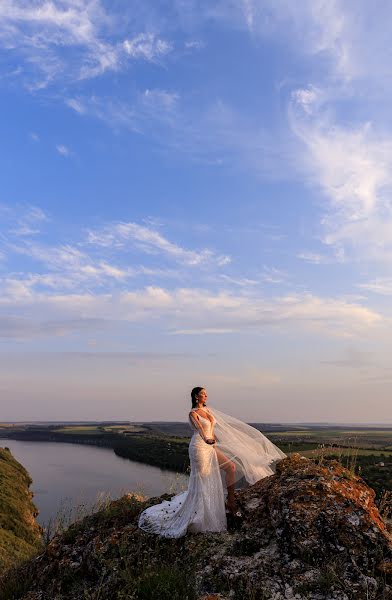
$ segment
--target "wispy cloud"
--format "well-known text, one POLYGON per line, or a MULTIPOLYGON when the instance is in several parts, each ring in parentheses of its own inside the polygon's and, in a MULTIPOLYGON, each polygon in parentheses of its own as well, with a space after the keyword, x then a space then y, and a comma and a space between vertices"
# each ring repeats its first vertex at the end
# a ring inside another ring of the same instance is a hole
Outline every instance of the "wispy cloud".
MULTIPOLYGON (((187 248, 163 235, 158 221, 149 220, 148 225, 130 221, 112 222, 98 229, 87 229, 77 240, 55 245, 24 235, 11 234, 11 227, 2 238, 3 248, 10 255, 24 256, 24 271, 5 271, 0 279, 0 314, 3 318, 2 331, 4 339, 21 339, 47 338, 105 331, 118 327, 132 327, 134 323, 153 324, 156 331, 174 335, 259 334, 272 328, 275 334, 284 336, 293 331, 309 331, 318 336, 351 337, 362 336, 384 322, 385 318, 378 312, 366 306, 359 300, 340 297, 323 297, 313 294, 288 294, 265 297, 262 282, 274 283, 289 282, 286 273, 275 267, 265 266, 258 280, 246 276, 234 277, 220 271, 230 258, 209 248, 198 250, 187 248), (192 285, 186 286, 183 279, 179 288, 156 283, 158 277, 173 277, 165 268, 163 258, 174 263, 175 271, 192 272, 192 285), (134 248, 148 258, 156 256, 158 260, 149 265, 130 264, 130 252, 134 248), (137 276, 150 276, 153 284, 134 284, 137 276), (6 317, 11 313, 14 319, 6 326, 6 317)), ((23 210, 24 223, 43 222, 48 217, 37 207, 29 206, 23 210)), ((3 204, 1 208, 4 215, 14 215, 11 208, 3 204)))
POLYGON ((326 264, 330 261, 325 256, 317 253, 311 252, 302 252, 297 254, 297 258, 298 258, 305 261, 306 262, 314 264, 326 264))
POLYGON ((365 283, 358 284, 358 287, 364 290, 366 290, 376 294, 387 296, 392 296, 392 278, 388 277, 380 277, 365 283))
POLYGON ((255 122, 254 118, 234 108, 227 102, 220 99, 209 102, 201 101, 193 95, 183 96, 174 90, 156 89, 147 89, 124 101, 113 97, 79 96, 67 98, 64 102, 78 114, 93 117, 102 121, 115 131, 126 131, 144 135, 153 141, 156 149, 164 151, 166 158, 169 151, 176 161, 186 160, 209 165, 213 168, 246 170, 261 178, 281 179, 293 172, 295 154, 292 140, 275 131, 272 137, 261 117, 255 122), (285 170, 280 167, 284 162, 285 170))
POLYGON ((198 13, 200 19, 213 19, 223 22, 228 22, 240 29, 248 30, 252 37, 259 36, 266 38, 281 38, 301 57, 317 61, 321 74, 325 75, 329 74, 345 82, 351 82, 362 77, 381 80, 386 77, 390 79, 388 68, 390 57, 387 41, 389 36, 389 24, 392 13, 392 8, 387 2, 378 7, 377 15, 366 0, 358 0, 355 5, 341 0, 332 0, 328 2, 321 0, 304 0, 300 3, 294 3, 289 0, 266 0, 262 2, 255 0, 243 0, 239 2, 223 0, 217 0, 213 2, 203 2, 198 13))
POLYGON ((126 53, 133 58, 137 59, 141 58, 153 62, 158 60, 172 51, 172 44, 165 40, 160 38, 152 33, 141 33, 133 38, 124 40, 123 46, 126 53))
POLYGON ((287 280, 287 273, 281 270, 274 267, 271 267, 264 265, 263 269, 262 280, 267 283, 277 284, 282 283, 287 280))
POLYGON ((35 235, 41 233, 42 225, 50 220, 49 214, 47 213, 41 208, 37 206, 28 204, 23 204, 11 206, 4 204, 0 204, 0 213, 2 216, 2 229, 12 235, 19 237, 35 235))
POLYGON ((0 45, 23 60, 25 67, 23 75, 30 77, 25 83, 30 89, 36 91, 46 87, 54 81, 65 78, 79 80, 95 77, 109 71, 118 71, 124 68, 130 60, 142 59, 155 62, 172 51, 171 43, 150 32, 135 33, 134 37, 119 39, 115 32, 120 22, 120 14, 108 13, 101 0, 38 0, 32 4, 21 0, 4 0, 0 7, 0 45))
POLYGON ((88 313, 86 326, 90 327, 92 320, 96 319, 98 324, 102 321, 112 320, 115 314, 116 321, 131 324, 137 322, 149 322, 154 319, 155 326, 177 335, 207 333, 222 334, 244 332, 261 332, 272 326, 283 335, 290 331, 304 328, 317 334, 345 337, 360 335, 382 322, 382 316, 376 312, 358 304, 337 298, 323 298, 309 295, 283 296, 268 300, 260 296, 250 295, 236 295, 225 292, 213 293, 205 289, 183 288, 172 290, 150 286, 145 288, 127 292, 96 295, 88 294, 45 294, 36 292, 27 294, 20 290, 19 295, 3 293, 0 300, 0 306, 3 310, 12 305, 19 308, 24 307, 24 314, 34 320, 34 314, 46 315, 48 322, 63 322, 65 329, 67 321, 71 320, 73 330, 75 322, 80 322, 81 328, 88 313))
POLYGON ((95 259, 75 246, 69 244, 56 246, 45 245, 27 240, 22 243, 14 243, 10 242, 6 245, 10 251, 23 255, 41 264, 51 272, 47 273, 35 273, 19 274, 18 278, 7 278, 3 279, 6 289, 19 285, 29 290, 36 286, 60 289, 79 289, 82 284, 100 286, 112 279, 119 282, 135 275, 135 270, 129 267, 124 268, 111 264, 100 258, 95 259))
POLYGON ((308 263, 314 264, 321 265, 331 264, 339 262, 344 262, 344 252, 342 248, 337 248, 333 254, 324 254, 313 252, 307 251, 299 252, 296 256, 300 259, 308 263))
POLYGON ((84 104, 77 99, 73 98, 69 98, 65 99, 65 104, 76 112, 82 115, 86 112, 86 110, 84 104))
POLYGON ((166 90, 158 89, 146 89, 141 96, 141 102, 144 106, 151 114, 155 114, 157 111, 161 111, 162 109, 167 113, 172 112, 176 107, 178 103, 179 98, 179 94, 175 92, 170 92, 166 90))
POLYGON ((65 157, 71 156, 70 155, 70 151, 68 147, 63 144, 58 144, 57 146, 56 144, 56 149, 59 154, 65 157))
MULTIPOLYGON (((284 0, 229 2, 217 0, 212 3, 200 2, 199 19, 214 19, 249 31, 252 38, 277 39, 290 46, 304 66, 310 67, 314 81, 295 90, 291 96, 288 125, 294 137, 287 136, 290 159, 286 160, 285 172, 322 191, 328 203, 321 217, 320 239, 333 249, 336 261, 349 260, 390 260, 392 255, 392 209, 391 205, 392 161, 392 135, 388 113, 385 109, 385 99, 391 92, 390 52, 388 43, 392 6, 384 3, 375 14, 374 8, 363 0, 354 5, 343 1, 305 0, 299 4, 284 0), (295 137, 303 146, 295 143, 295 137)), ((323 256, 303 252, 300 258, 315 263, 327 262, 323 256)), ((282 164, 285 157, 277 152, 274 157, 276 164, 282 164)), ((260 144, 254 155, 259 157, 262 152, 260 144)), ((276 141, 270 145, 277 148, 276 141)))
POLYGON ((121 247, 130 242, 136 244, 138 248, 147 253, 159 253, 169 257, 183 264, 191 266, 195 266, 212 263, 222 266, 230 262, 230 257, 223 255, 218 255, 209 249, 205 249, 198 251, 186 249, 169 240, 156 230, 146 226, 132 222, 121 222, 109 225, 100 230, 89 230, 87 233, 87 243, 95 246, 112 247, 121 247))
POLYGON ((290 121, 294 132, 304 144, 307 150, 302 168, 306 170, 312 184, 319 186, 329 202, 329 210, 325 212, 323 219, 324 235, 324 242, 335 248, 336 252, 350 253, 352 259, 363 258, 374 260, 384 260, 392 255, 392 204, 391 200, 392 180, 392 137, 378 131, 369 123, 354 126, 340 125, 332 121, 326 110, 317 110, 309 116, 308 103, 304 111, 302 96, 296 92, 293 97, 293 102, 290 113, 290 121))
POLYGON ((189 50, 194 50, 194 49, 198 50, 203 48, 207 45, 201 40, 189 40, 185 42, 185 48, 189 50))
POLYGON ((131 222, 121 222, 111 223, 97 230, 81 230, 80 235, 65 243, 47 243, 45 233, 39 238, 41 224, 48 220, 48 216, 39 208, 34 206, 25 206, 18 211, 6 205, 0 205, 3 216, 4 231, 0 238, 1 256, 10 260, 8 270, 4 268, 0 283, 0 290, 4 297, 12 298, 16 301, 30 298, 36 294, 67 294, 100 293, 104 286, 111 294, 129 288, 130 280, 136 277, 146 282, 157 282, 179 280, 186 281, 192 268, 193 278, 206 280, 231 262, 231 257, 208 248, 197 250, 184 247, 165 236, 157 229, 159 225, 151 219, 147 220, 148 225, 131 222), (23 257, 23 270, 21 270, 19 257, 23 257), (13 264, 17 265, 17 269, 11 269, 13 264))
MULTIPOLYGON (((176 92, 158 88, 148 89, 136 93, 132 98, 125 101, 111 96, 104 97, 94 96, 77 96, 64 99, 65 104, 80 115, 86 115, 101 120, 115 130, 121 130, 149 135, 157 142, 170 132, 171 139, 176 131, 181 129, 182 116, 182 110, 179 105, 180 97, 176 92)), ((171 145, 170 137, 165 144, 171 145)))
POLYGON ((248 278, 238 278, 229 276, 226 274, 220 274, 220 279, 230 284, 241 287, 248 287, 256 285, 259 283, 257 280, 248 278))

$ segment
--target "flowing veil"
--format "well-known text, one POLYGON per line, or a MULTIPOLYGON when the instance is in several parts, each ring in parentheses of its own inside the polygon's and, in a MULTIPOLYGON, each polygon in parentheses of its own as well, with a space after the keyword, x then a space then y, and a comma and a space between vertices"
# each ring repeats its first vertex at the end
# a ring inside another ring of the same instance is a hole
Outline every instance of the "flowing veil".
POLYGON ((216 421, 214 428, 214 434, 216 442, 216 447, 224 453, 231 460, 236 464, 235 482, 237 483, 244 479, 250 485, 263 478, 275 473, 275 464, 287 456, 265 436, 258 430, 242 421, 213 408, 207 407, 211 414, 215 417, 216 421))
POLYGON ((188 489, 173 496, 170 500, 149 506, 140 514, 138 523, 140 528, 150 533, 155 533, 165 537, 179 538, 188 531, 195 533, 211 531, 219 532, 227 530, 224 491, 225 487, 229 490, 226 479, 219 450, 230 460, 235 462, 236 467, 234 484, 238 487, 249 485, 275 472, 275 463, 287 456, 258 430, 243 422, 218 410, 206 407, 206 411, 214 417, 212 420, 200 415, 205 421, 205 430, 189 419, 194 432, 189 445, 189 452, 191 467, 188 489), (204 443, 213 434, 216 441, 215 445, 204 443), (207 435, 203 438, 203 431, 207 435))

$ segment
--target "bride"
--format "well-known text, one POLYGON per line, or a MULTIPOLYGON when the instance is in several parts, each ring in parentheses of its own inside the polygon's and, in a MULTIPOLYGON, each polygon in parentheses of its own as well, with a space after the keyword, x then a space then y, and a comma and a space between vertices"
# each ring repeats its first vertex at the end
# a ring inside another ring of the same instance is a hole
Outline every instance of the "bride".
POLYGON ((226 507, 231 514, 236 512, 234 489, 237 482, 252 484, 261 479, 274 473, 276 463, 287 456, 259 431, 247 424, 218 410, 207 407, 207 393, 205 388, 197 387, 191 391, 192 408, 189 414, 189 422, 194 431, 189 446, 190 467, 191 467, 188 489, 159 504, 148 507, 140 515, 138 524, 141 529, 147 532, 170 538, 180 538, 188 532, 218 532, 227 530, 226 507), (225 507, 225 488, 227 492, 227 501, 225 507))

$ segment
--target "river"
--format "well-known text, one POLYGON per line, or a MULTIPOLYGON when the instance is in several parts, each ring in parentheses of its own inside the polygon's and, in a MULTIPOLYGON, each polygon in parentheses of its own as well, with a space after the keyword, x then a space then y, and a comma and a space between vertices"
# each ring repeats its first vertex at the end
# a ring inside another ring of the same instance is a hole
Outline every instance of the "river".
POLYGON ((30 489, 34 494, 34 502, 39 511, 38 522, 44 527, 53 527, 53 522, 70 522, 99 506, 100 502, 108 497, 115 499, 129 492, 135 492, 150 496, 160 495, 166 492, 177 492, 186 489, 188 484, 188 475, 178 474, 117 456, 112 449, 95 446, 53 442, 36 442, 5 439, 0 439, 0 447, 9 447, 14 457, 30 472, 33 483, 30 489))

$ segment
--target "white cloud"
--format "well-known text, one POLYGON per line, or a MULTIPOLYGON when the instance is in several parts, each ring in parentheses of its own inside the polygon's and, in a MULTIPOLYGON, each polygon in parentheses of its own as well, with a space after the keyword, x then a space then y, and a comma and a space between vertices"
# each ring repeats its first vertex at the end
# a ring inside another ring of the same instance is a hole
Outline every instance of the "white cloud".
POLYGON ((351 83, 355 80, 372 80, 382 86, 391 78, 389 66, 391 58, 391 51, 388 44, 389 34, 389 24, 392 14, 392 8, 389 3, 385 3, 375 12, 373 7, 366 0, 350 3, 343 0, 332 0, 328 2, 321 0, 307 0, 301 3, 300 7, 293 4, 288 0, 273 3, 281 16, 285 10, 295 25, 296 36, 302 36, 301 47, 315 55, 321 60, 325 54, 331 58, 329 66, 333 75, 346 83, 351 83))
POLYGON ((78 248, 69 244, 57 246, 49 246, 26 240, 22 243, 8 242, 7 247, 11 252, 23 255, 34 261, 41 263, 50 273, 19 273, 17 277, 15 275, 5 277, 2 282, 6 290, 22 288, 26 293, 37 287, 52 288, 58 290, 81 289, 85 286, 102 286, 110 281, 123 282, 135 275, 136 271, 130 267, 124 268, 111 264, 103 258, 93 258, 78 248))
POLYGON ((322 298, 308 294, 276 297, 270 300, 254 295, 236 295, 225 292, 214 293, 207 290, 191 288, 180 288, 173 290, 152 286, 132 291, 97 295, 89 294, 48 294, 17 286, 12 289, 4 289, 0 299, 0 307, 6 310, 11 306, 18 310, 22 309, 26 319, 34 322, 38 315, 44 315, 50 331, 50 322, 63 323, 65 330, 69 320, 74 331, 76 321, 83 327, 87 318, 89 325, 95 320, 98 326, 105 321, 111 320, 131 324, 135 322, 149 323, 153 319, 156 328, 175 334, 225 333, 239 332, 258 333, 274 325, 274 330, 284 335, 291 331, 304 330, 312 331, 317 335, 331 335, 340 337, 363 336, 364 332, 383 322, 380 314, 361 305, 338 298, 322 298))
POLYGON ((123 247, 127 242, 132 241, 138 248, 144 252, 152 254, 159 253, 167 256, 181 263, 191 266, 197 266, 205 264, 212 263, 222 266, 229 263, 231 258, 223 255, 217 255, 209 249, 205 249, 198 251, 186 249, 170 241, 157 231, 151 228, 132 222, 122 222, 109 225, 102 229, 97 231, 89 230, 87 234, 87 243, 97 246, 110 247, 123 247))
POLYGON ((5 47, 26 56, 26 62, 39 71, 43 72, 42 87, 44 87, 60 73, 61 69, 65 67, 66 61, 60 57, 59 49, 72 47, 81 49, 85 52, 84 59, 87 63, 93 62, 98 66, 102 61, 102 55, 105 51, 106 45, 99 40, 99 30, 107 18, 99 0, 66 0, 62 2, 40 1, 33 3, 27 3, 22 0, 5 0, 0 6, 0 24, 3 28, 0 40, 5 47))
POLYGON ((123 42, 123 46, 126 53, 130 56, 135 59, 141 58, 153 62, 171 52, 172 48, 172 44, 165 40, 158 37, 152 33, 141 33, 133 38, 127 39, 123 42))
POLYGON ((201 279, 210 277, 212 272, 228 264, 231 259, 227 255, 221 254, 207 248, 196 250, 185 248, 170 240, 157 230, 158 223, 150 219, 151 226, 129 222, 110 223, 106 226, 96 230, 84 230, 82 239, 54 245, 31 237, 40 233, 41 224, 50 218, 41 208, 34 206, 12 207, 2 204, 0 210, 4 231, 0 238, 0 249, 2 256, 10 258, 9 265, 20 264, 20 260, 15 261, 16 256, 23 256, 23 271, 4 271, 1 281, 1 286, 5 294, 10 293, 14 297, 23 294, 52 291, 68 293, 69 291, 90 292, 106 286, 109 291, 124 289, 130 278, 139 277, 152 282, 170 279, 180 279, 184 282, 190 274, 189 267, 201 279), (138 256, 140 252, 146 256, 145 264, 140 264, 138 256), (133 258, 130 266, 130 253, 133 249, 133 258), (173 263, 172 267, 166 265, 167 259, 173 263))
POLYGON ((220 274, 220 278, 228 283, 241 287, 248 287, 256 285, 259 283, 257 280, 246 278, 238 278, 229 276, 225 274, 220 274))
POLYGON ((225 266, 231 263, 232 262, 232 258, 230 256, 226 255, 223 255, 216 257, 216 264, 219 266, 225 266))
POLYGON ((391 77, 389 66, 391 58, 391 51, 388 43, 390 32, 389 24, 392 16, 392 6, 388 3, 383 3, 374 10, 374 6, 365 0, 359 0, 355 3, 342 0, 304 0, 295 3, 290 0, 243 0, 239 2, 235 0, 216 0, 212 2, 206 0, 199 11, 200 18, 209 19, 213 18, 241 29, 247 29, 252 36, 260 36, 264 38, 283 40, 286 46, 303 58, 317 61, 319 74, 327 75, 348 83, 360 78, 383 79, 391 77))
POLYGON ((4 0, 0 5, 0 46, 11 52, 24 61, 23 83, 32 91, 37 91, 46 87, 58 79, 67 79, 79 80, 95 77, 109 71, 118 71, 125 68, 130 59, 141 59, 155 62, 172 51, 171 43, 151 33, 139 33, 129 39, 118 39, 117 30, 123 30, 121 20, 123 16, 118 13, 109 14, 100 0, 37 0, 30 2, 23 0, 4 0))
POLYGON ((320 187, 330 206, 323 217, 324 242, 334 247, 336 252, 345 253, 353 259, 382 260, 389 259, 392 252, 392 137, 378 131, 369 123, 349 126, 336 124, 323 108, 309 115, 309 110, 303 110, 302 96, 295 92, 289 116, 292 129, 307 149, 301 168, 307 175, 313 185, 320 187))
POLYGON ((307 88, 294 90, 292 95, 294 100, 302 109, 306 113, 311 116, 315 111, 320 105, 325 98, 321 90, 316 88, 312 85, 309 85, 307 88))
POLYGON ((199 40, 190 40, 185 42, 185 49, 193 49, 197 50, 202 49, 205 47, 205 43, 203 41, 199 40))
POLYGON ((239 168, 253 171, 258 177, 281 178, 284 171, 288 177, 293 170, 294 150, 292 140, 283 139, 280 133, 269 134, 262 119, 257 122, 250 116, 233 109, 229 104, 220 100, 206 106, 174 91, 159 89, 148 89, 141 93, 136 94, 133 99, 125 101, 113 97, 81 96, 65 101, 74 111, 100 119, 115 131, 128 131, 149 136, 158 149, 164 149, 165 158, 168 150, 175 155, 177 160, 190 159, 199 163, 206 164, 213 168, 225 169, 239 168), (285 163, 285 171, 280 167, 285 163))
POLYGON ((358 285, 359 288, 369 291, 373 293, 388 296, 392 296, 392 278, 381 277, 365 283, 359 284, 358 285))
POLYGON ((136 94, 132 100, 124 102, 117 98, 108 96, 104 98, 96 96, 67 98, 64 103, 80 115, 88 115, 101 120, 115 130, 126 130, 143 134, 149 134, 158 142, 166 135, 165 145, 171 145, 170 140, 178 129, 181 129, 182 111, 180 104, 180 96, 175 92, 158 88, 148 89, 136 94))
POLYGON ((300 259, 313 264, 324 264, 329 262, 324 255, 312 252, 302 252, 298 254, 297 253, 297 258, 301 258, 300 259))
POLYGON ((344 251, 341 249, 336 249, 333 255, 329 255, 306 251, 301 252, 296 255, 298 258, 312 264, 330 264, 340 262, 344 262, 344 251))
POLYGON ((83 104, 78 100, 74 98, 70 98, 65 100, 66 105, 73 109, 76 112, 80 114, 84 114, 85 112, 85 108, 83 104))
POLYGON ((157 89, 146 89, 142 97, 142 101, 145 106, 153 110, 159 110, 172 111, 176 106, 179 99, 179 95, 177 93, 169 92, 165 90, 157 89))
POLYGON ((26 204, 22 205, 9 206, 5 205, 0 206, 0 210, 3 214, 2 225, 6 231, 8 227, 8 233, 20 237, 34 235, 41 233, 41 228, 42 224, 50 220, 49 215, 46 213, 39 207, 33 205, 26 204))
POLYGON ((277 284, 282 283, 287 280, 287 273, 281 270, 274 267, 271 267, 264 265, 263 269, 262 280, 267 283, 277 284))
POLYGON ((57 146, 56 144, 56 149, 59 154, 65 157, 67 157, 70 155, 70 151, 68 147, 62 144, 58 144, 57 146))
MULTIPOLYGON (((0 279, 0 306, 3 314, 23 314, 23 321, 14 322, 16 327, 4 330, 8 338, 13 328, 17 338, 22 339, 24 329, 27 337, 61 335, 106 327, 114 319, 119 323, 154 322, 154 326, 172 334, 185 335, 251 332, 261 332, 272 326, 281 334, 300 329, 341 337, 360 335, 383 321, 382 316, 354 299, 336 298, 323 298, 308 294, 286 295, 268 299, 254 290, 257 281, 244 277, 237 279, 218 272, 214 285, 219 279, 240 289, 240 293, 198 287, 169 289, 155 285, 137 289, 128 289, 129 279, 141 274, 155 277, 168 277, 167 269, 151 267, 122 267, 105 258, 119 251, 127 250, 130 242, 146 253, 166 256, 181 264, 195 267, 212 266, 218 267, 226 262, 225 257, 207 249, 199 251, 184 248, 166 238, 155 228, 131 222, 118 222, 94 231, 88 231, 86 243, 52 246, 18 236, 16 241, 6 240, 4 247, 8 254, 17 253, 42 266, 34 272, 8 273, 0 279), (87 245, 93 255, 83 250, 87 245), (106 293, 100 293, 104 284, 106 293)), ((37 207, 31 206, 24 209, 25 222, 36 223, 47 220, 47 215, 37 207)), ((276 268, 264 267, 263 276, 271 281, 280 281, 287 275, 276 268)), ((2 204, 1 209, 4 216, 13 216, 13 209, 2 204)))

